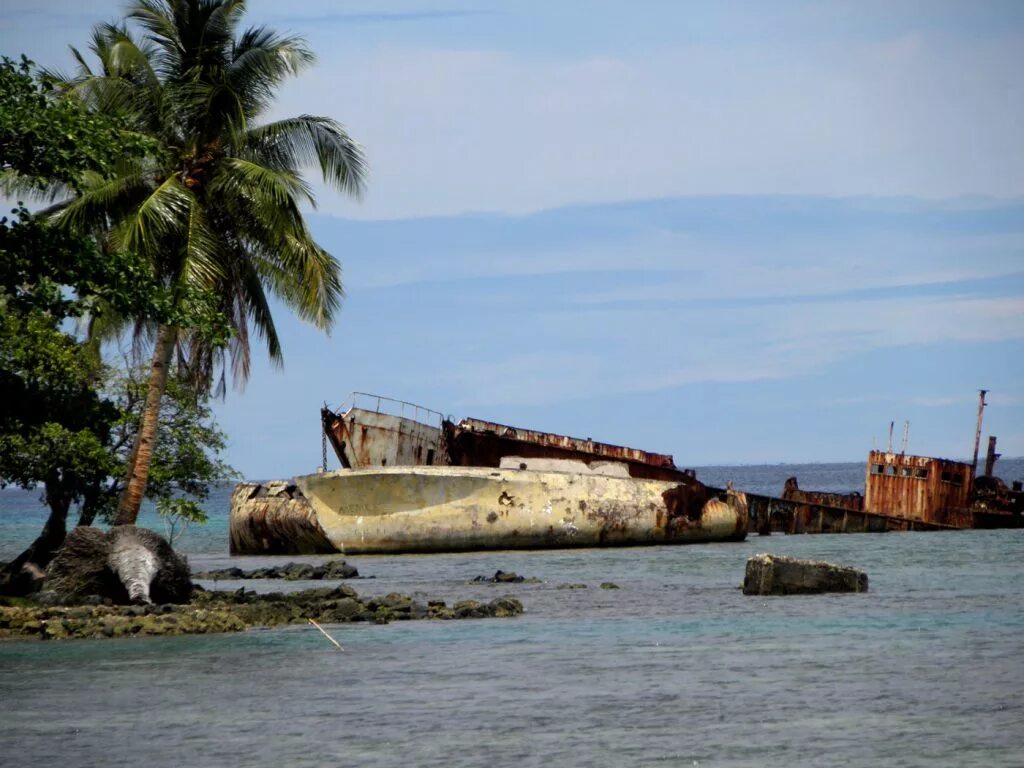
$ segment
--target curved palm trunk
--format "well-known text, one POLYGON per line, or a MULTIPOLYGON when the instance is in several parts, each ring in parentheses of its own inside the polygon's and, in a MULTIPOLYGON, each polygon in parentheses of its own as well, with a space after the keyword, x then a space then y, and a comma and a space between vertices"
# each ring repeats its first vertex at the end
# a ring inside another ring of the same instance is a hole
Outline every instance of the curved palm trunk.
POLYGON ((161 325, 159 329, 153 355, 146 400, 138 433, 129 462, 124 489, 119 500, 115 522, 116 525, 133 525, 137 519, 148 480, 150 465, 155 444, 161 401, 166 387, 168 368, 175 344, 177 333, 177 327, 161 325))

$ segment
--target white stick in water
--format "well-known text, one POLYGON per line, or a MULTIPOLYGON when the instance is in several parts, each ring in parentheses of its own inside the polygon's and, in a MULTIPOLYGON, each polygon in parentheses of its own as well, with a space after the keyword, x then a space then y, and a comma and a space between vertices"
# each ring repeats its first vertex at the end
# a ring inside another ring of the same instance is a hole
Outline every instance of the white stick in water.
POLYGON ((311 617, 307 620, 316 628, 331 642, 336 646, 339 651, 344 651, 344 648, 329 634, 315 621, 311 617))

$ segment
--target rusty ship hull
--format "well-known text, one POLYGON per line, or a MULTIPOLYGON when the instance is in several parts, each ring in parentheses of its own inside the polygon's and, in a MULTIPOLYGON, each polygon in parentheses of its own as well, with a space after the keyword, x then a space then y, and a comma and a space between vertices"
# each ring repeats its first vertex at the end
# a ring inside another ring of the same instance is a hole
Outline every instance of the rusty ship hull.
POLYGON ((510 468, 448 467, 387 467, 359 470, 342 470, 294 478, 295 482, 315 513, 318 525, 337 550, 347 554, 414 553, 501 549, 521 549, 700 543, 744 539, 749 514, 738 498, 707 497, 702 487, 583 471, 577 466, 566 466, 559 471, 510 468))
POLYGON ((423 406, 366 393, 352 393, 350 407, 334 411, 325 406, 321 413, 325 444, 329 442, 342 465, 341 470, 297 477, 290 483, 240 485, 233 496, 230 523, 232 553, 243 554, 331 550, 353 554, 673 544, 738 540, 745 538, 749 516, 742 494, 715 492, 696 480, 694 472, 675 467, 671 456, 562 435, 521 429, 472 418, 456 423, 423 406))

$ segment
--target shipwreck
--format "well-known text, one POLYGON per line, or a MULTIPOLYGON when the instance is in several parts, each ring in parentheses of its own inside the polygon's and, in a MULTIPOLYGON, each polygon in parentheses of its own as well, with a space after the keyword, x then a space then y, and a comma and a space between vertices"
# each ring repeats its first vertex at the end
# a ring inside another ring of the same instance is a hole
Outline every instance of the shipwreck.
POLYGON ((905 428, 902 450, 895 451, 892 444, 892 422, 889 429, 889 443, 886 450, 871 450, 867 457, 864 492, 843 494, 801 490, 795 477, 786 480, 781 498, 747 494, 746 498, 751 515, 751 527, 764 534, 774 531, 787 533, 880 532, 898 530, 944 530, 1024 527, 1024 494, 1020 480, 1008 485, 993 473, 999 455, 996 451, 997 437, 990 436, 983 474, 977 475, 979 451, 986 390, 980 390, 973 458, 971 462, 906 453, 909 424, 905 428))
POLYGON ((744 539, 749 517, 744 495, 728 489, 712 489, 697 480, 694 471, 677 468, 669 455, 473 419, 455 422, 434 410, 377 395, 355 393, 346 408, 322 410, 325 466, 328 443, 344 468, 294 478, 291 482, 237 485, 231 503, 230 538, 232 554, 343 552, 349 554, 462 551, 486 549, 551 548, 693 543, 744 539))

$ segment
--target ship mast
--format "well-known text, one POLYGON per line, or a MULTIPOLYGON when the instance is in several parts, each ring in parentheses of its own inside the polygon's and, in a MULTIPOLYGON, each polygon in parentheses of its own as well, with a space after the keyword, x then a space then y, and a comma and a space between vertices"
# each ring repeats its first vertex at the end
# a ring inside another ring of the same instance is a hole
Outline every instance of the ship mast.
POLYGON ((986 404, 985 399, 988 390, 981 389, 979 392, 979 401, 976 432, 972 464, 972 479, 976 473, 981 434, 982 430, 983 410, 986 404))

